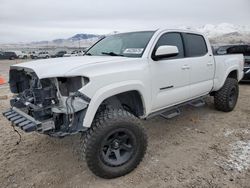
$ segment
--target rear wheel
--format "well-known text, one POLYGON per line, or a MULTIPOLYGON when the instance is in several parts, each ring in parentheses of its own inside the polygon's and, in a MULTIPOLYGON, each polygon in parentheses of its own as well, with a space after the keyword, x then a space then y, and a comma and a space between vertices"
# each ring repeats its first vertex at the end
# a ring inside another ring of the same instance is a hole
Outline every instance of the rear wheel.
POLYGON ((137 167, 144 155, 147 147, 147 139, 146 135, 137 118, 128 112, 122 109, 106 109, 97 115, 91 128, 84 138, 83 148, 85 152, 87 164, 91 171, 96 175, 103 178, 113 178, 125 175, 137 167))
POLYGON ((215 92, 214 99, 215 108, 221 111, 228 112, 232 111, 235 107, 238 99, 239 91, 238 81, 235 79, 231 78, 227 78, 224 85, 219 91, 215 92))

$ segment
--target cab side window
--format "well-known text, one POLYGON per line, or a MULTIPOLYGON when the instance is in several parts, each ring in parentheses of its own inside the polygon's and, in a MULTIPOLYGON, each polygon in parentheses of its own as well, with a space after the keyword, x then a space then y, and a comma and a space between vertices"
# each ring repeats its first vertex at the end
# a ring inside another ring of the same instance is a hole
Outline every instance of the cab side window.
POLYGON ((187 33, 186 33, 182 35, 184 35, 184 39, 185 47, 186 57, 195 57, 204 56, 208 51, 205 39, 204 38, 202 35, 187 33))
POLYGON ((154 52, 152 53, 156 53, 155 52, 159 46, 168 45, 176 46, 178 48, 179 52, 180 53, 176 56, 171 58, 167 58, 167 59, 171 59, 184 58, 184 48, 181 34, 179 33, 174 32, 172 33, 166 33, 161 36, 158 41, 154 49, 154 52))

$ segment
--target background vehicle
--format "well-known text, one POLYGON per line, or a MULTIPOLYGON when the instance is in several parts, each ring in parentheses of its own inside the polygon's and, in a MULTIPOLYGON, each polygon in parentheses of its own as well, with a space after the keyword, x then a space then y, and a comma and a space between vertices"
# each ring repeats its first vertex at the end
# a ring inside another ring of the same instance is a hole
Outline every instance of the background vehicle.
POLYGON ((102 39, 88 50, 85 56, 81 57, 41 60, 11 66, 9 83, 11 91, 16 94, 11 101, 12 108, 3 114, 8 119, 15 125, 27 132, 35 131, 57 137, 62 137, 78 133, 83 133, 82 142, 82 148, 85 152, 86 162, 93 173, 104 178, 115 178, 126 174, 133 170, 142 160, 147 148, 147 137, 141 124, 141 119, 147 119, 159 115, 166 118, 171 118, 180 114, 180 108, 184 105, 200 106, 204 103, 203 99, 209 95, 214 96, 215 109, 225 112, 229 112, 233 110, 237 102, 239 92, 238 83, 243 77, 243 68, 244 64, 243 55, 226 55, 214 56, 209 41, 201 34, 195 32, 178 30, 164 30, 134 32, 112 35, 102 39))
POLYGON ((37 59, 38 57, 38 52, 32 51, 33 52, 29 52, 29 55, 31 59, 37 59))
POLYGON ((39 52, 37 56, 37 58, 47 58, 45 59, 50 58, 50 56, 49 52, 43 51, 45 52, 39 52))
POLYGON ((60 51, 58 52, 54 55, 50 56, 53 58, 58 57, 63 57, 65 53, 66 54, 68 53, 65 51, 60 51))
POLYGON ((62 56, 64 57, 71 57, 78 56, 82 56, 86 53, 84 51, 80 50, 76 50, 74 51, 73 51, 69 54, 67 54, 67 53, 62 56))
POLYGON ((20 60, 21 59, 27 59, 29 56, 29 54, 23 51, 14 51, 20 60))
POLYGON ((10 52, 4 52, 3 54, 5 55, 3 56, 5 60, 6 59, 13 60, 18 58, 18 57, 15 52, 8 51, 10 52))
POLYGON ((5 57, 4 52, 0 51, 0 59, 5 59, 5 57))

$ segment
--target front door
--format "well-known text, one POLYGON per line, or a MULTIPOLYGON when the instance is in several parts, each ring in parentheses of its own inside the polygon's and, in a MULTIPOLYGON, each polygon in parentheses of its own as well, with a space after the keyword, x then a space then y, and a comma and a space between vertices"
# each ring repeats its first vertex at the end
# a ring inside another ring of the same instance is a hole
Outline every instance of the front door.
POLYGON ((166 107, 183 102, 189 99, 190 97, 189 83, 190 79, 190 66, 188 61, 184 57, 184 49, 182 37, 180 33, 174 32, 169 32, 162 35, 158 40, 154 49, 153 54, 159 46, 166 45, 170 45, 177 46, 179 53, 177 56, 169 58, 161 59, 157 61, 151 60, 150 64, 151 68, 152 88, 152 111, 157 111, 166 107))

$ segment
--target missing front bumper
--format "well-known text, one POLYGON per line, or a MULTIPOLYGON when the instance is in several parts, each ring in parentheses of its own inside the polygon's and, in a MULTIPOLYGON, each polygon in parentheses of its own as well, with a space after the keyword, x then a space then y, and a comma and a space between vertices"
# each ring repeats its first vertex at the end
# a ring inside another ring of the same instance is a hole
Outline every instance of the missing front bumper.
POLYGON ((42 131, 42 124, 41 122, 36 120, 32 117, 28 115, 20 110, 14 107, 3 113, 3 116, 7 118, 12 124, 20 128, 26 132, 41 131, 42 131))
POLYGON ((66 128, 68 129, 63 129, 57 130, 55 126, 55 123, 53 119, 50 119, 46 121, 41 122, 35 119, 31 116, 20 110, 15 107, 12 108, 5 112, 3 112, 3 116, 7 118, 12 124, 12 126, 15 126, 21 129, 26 133, 35 132, 35 131, 42 134, 46 134, 53 137, 64 137, 70 135, 76 134, 80 132, 84 132, 88 129, 82 126, 85 113, 85 111, 81 111, 75 114, 75 117, 71 127, 66 128))

